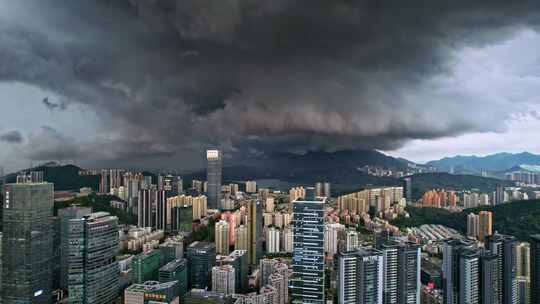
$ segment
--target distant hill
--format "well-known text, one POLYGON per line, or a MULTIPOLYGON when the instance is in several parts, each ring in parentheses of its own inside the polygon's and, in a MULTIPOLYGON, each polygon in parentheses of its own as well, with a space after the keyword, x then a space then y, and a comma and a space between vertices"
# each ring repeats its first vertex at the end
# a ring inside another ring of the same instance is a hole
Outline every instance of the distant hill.
POLYGON ((426 173, 424 174, 416 174, 411 176, 412 180, 413 199, 419 199, 423 194, 423 193, 432 189, 452 189, 457 191, 462 190, 477 189, 481 192, 485 192, 486 193, 495 191, 497 185, 508 186, 513 186, 512 182, 497 179, 471 175, 460 175, 445 173, 426 173))
POLYGON ((522 153, 515 154, 509 153, 501 153, 490 155, 484 157, 472 156, 461 156, 449 157, 434 161, 430 161, 425 165, 436 167, 439 171, 450 172, 452 167, 453 167, 455 173, 465 173, 478 174, 483 171, 500 172, 522 165, 540 165, 540 155, 537 155, 526 152, 522 153))
MULTIPOLYGON (((60 191, 73 190, 77 191, 81 188, 85 187, 89 187, 95 190, 99 188, 99 176, 80 176, 79 171, 83 169, 73 165, 51 166, 53 165, 44 165, 20 171, 22 172, 35 171, 40 171, 44 172, 44 180, 54 184, 56 191, 60 191)), ((16 182, 17 173, 6 175, 6 183, 12 183, 16 182)))
POLYGON ((528 241, 530 235, 540 233, 540 200, 529 200, 504 204, 492 207, 488 206, 466 210, 459 213, 452 213, 444 209, 430 208, 421 208, 407 207, 407 211, 411 214, 411 218, 405 218, 401 217, 391 222, 401 228, 410 227, 416 227, 425 224, 441 224, 466 233, 467 219, 467 214, 472 212, 477 214, 481 210, 493 211, 493 218, 494 230, 500 233, 512 235, 523 241, 528 241))

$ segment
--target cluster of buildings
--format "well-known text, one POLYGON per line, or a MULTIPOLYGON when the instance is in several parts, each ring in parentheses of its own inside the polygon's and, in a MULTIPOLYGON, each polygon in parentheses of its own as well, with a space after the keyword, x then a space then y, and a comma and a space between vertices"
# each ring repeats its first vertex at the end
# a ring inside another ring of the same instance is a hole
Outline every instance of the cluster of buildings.
MULTIPOLYGON (((156 181, 144 175, 123 170, 102 170, 99 191, 104 194, 114 194, 122 200, 113 205, 137 216, 137 226, 120 225, 117 217, 85 207, 73 206, 54 211, 53 185, 45 182, 39 174, 21 176, 17 183, 5 185, 3 193, 3 231, 0 235, 0 303, 55 303, 108 304, 122 301, 126 304, 189 303, 274 304, 328 303, 413 304, 540 303, 540 236, 532 236, 529 243, 518 242, 514 237, 493 233, 493 214, 485 211, 467 216, 467 238, 456 231, 440 225, 426 225, 401 231, 389 222, 398 216, 408 216, 405 206, 410 194, 410 180, 405 187, 387 187, 369 188, 332 199, 330 183, 318 183, 313 187, 294 187, 278 199, 267 189, 258 189, 256 181, 246 181, 242 192, 237 182, 222 186, 222 156, 220 151, 208 150, 207 181, 193 181, 190 189, 184 190, 182 178, 174 175, 159 175, 156 181), (209 234, 203 239, 196 235, 202 228, 209 234)), ((461 202, 481 200, 481 195, 439 190, 424 194, 427 206, 456 207, 461 202)), ((503 202, 512 189, 499 189, 491 196, 498 202, 503 202)))
POLYGON ((507 180, 516 182, 521 185, 526 186, 536 186, 540 185, 540 166, 532 166, 522 165, 520 169, 511 172, 505 173, 505 179, 507 180))
POLYGON ((425 207, 440 208, 446 208, 452 210, 458 210, 471 208, 475 208, 483 206, 492 206, 510 202, 513 201, 528 200, 529 198, 528 194, 519 187, 507 187, 497 186, 495 191, 491 193, 484 193, 469 191, 457 191, 441 189, 436 189, 425 192, 419 202, 421 206, 425 207))

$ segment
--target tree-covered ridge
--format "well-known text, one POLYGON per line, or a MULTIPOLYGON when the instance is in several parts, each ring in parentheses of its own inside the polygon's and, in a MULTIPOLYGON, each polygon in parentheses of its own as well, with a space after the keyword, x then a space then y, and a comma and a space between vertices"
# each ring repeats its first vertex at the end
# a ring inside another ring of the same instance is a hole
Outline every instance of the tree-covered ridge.
POLYGON ((469 213, 478 213, 483 210, 493 212, 493 218, 494 230, 504 234, 512 235, 525 242, 531 234, 536 234, 540 233, 540 200, 527 200, 499 205, 494 207, 490 206, 468 209, 461 212, 453 213, 444 209, 407 207, 407 210, 410 214, 410 218, 401 217, 391 222, 400 228, 415 227, 425 224, 439 224, 447 226, 466 233, 467 225, 467 220, 466 218, 469 213))

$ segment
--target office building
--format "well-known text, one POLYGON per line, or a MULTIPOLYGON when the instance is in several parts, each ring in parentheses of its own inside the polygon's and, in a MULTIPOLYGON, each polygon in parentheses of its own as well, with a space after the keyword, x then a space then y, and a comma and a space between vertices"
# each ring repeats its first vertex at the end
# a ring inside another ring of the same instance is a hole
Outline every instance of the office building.
POLYGON ((163 267, 159 268, 158 278, 161 283, 175 282, 175 281, 179 284, 176 284, 176 291, 175 293, 181 300, 187 292, 188 284, 187 261, 186 259, 178 259, 165 264, 163 267))
POLYGON ((163 304, 179 304, 179 298, 176 293, 178 282, 174 281, 172 282, 162 283, 155 281, 149 281, 141 284, 134 284, 128 287, 124 292, 124 297, 125 299, 124 304, 152 304, 156 303, 163 304))
POLYGON ((208 192, 207 190, 208 198, 208 209, 217 209, 221 200, 221 193, 222 171, 222 158, 221 151, 217 150, 207 150, 207 172, 208 192))
POLYGON ((367 303, 383 304, 384 265, 382 252, 375 249, 367 249, 361 248, 354 251, 340 253, 338 257, 338 304, 367 303))
POLYGON ((170 231, 170 225, 168 228, 166 223, 170 223, 170 210, 167 210, 167 198, 165 190, 156 190, 154 196, 155 201, 153 205, 155 205, 154 223, 153 227, 156 229, 170 231))
POLYGON ((179 235, 171 237, 167 238, 163 243, 159 245, 159 249, 163 257, 165 262, 169 262, 178 259, 184 259, 184 237, 179 235))
POLYGON ((216 246, 212 243, 196 241, 188 246, 186 254, 188 262, 189 284, 189 289, 205 289, 210 287, 210 275, 212 268, 216 263, 216 246))
POLYGON ((119 291, 119 268, 116 256, 118 249, 118 218, 105 212, 98 212, 87 215, 80 219, 74 219, 70 221, 68 268, 68 291, 70 298, 70 303, 77 303, 84 304, 88 303, 105 304, 110 304, 118 297, 119 291))
POLYGON ((262 204, 259 200, 252 200, 248 201, 247 212, 247 216, 248 238, 249 247, 248 251, 250 263, 252 265, 257 265, 259 260, 262 256, 262 237, 263 233, 262 204))
POLYGON ((479 224, 478 239, 483 242, 483 240, 484 242, 486 237, 491 236, 493 233, 493 227, 492 212, 486 211, 480 211, 479 216, 479 224))
POLYGON ((479 299, 479 252, 474 246, 472 242, 463 241, 463 240, 454 239, 445 242, 443 249, 443 262, 442 269, 444 300, 444 304, 478 303, 479 299))
POLYGON ((230 242, 229 235, 230 233, 229 229, 229 224, 226 220, 221 220, 215 224, 215 235, 216 253, 222 255, 228 255, 229 253, 229 246, 230 242))
POLYGON ((212 268, 212 291, 222 293, 226 295, 231 295, 235 293, 235 289, 236 285, 235 280, 236 276, 235 275, 235 268, 231 265, 224 265, 222 266, 216 266, 212 268))
POLYGON ((58 210, 58 216, 60 220, 60 244, 60 278, 59 287, 65 290, 69 289, 68 288, 68 267, 69 245, 69 234, 70 220, 75 219, 79 219, 92 213, 92 209, 88 207, 74 206, 69 206, 71 207, 63 208, 58 210))
POLYGON ((159 269, 162 263, 163 259, 163 255, 161 250, 157 249, 148 252, 144 252, 137 255, 133 258, 132 263, 132 273, 131 278, 133 283, 141 284, 147 281, 154 281, 158 279, 159 269))
POLYGON ((180 232, 191 233, 193 230, 193 206, 187 205, 178 205, 180 206, 175 206, 171 208, 171 226, 172 224, 171 230, 175 232, 180 232))
POLYGON ((53 278, 52 268, 53 244, 52 220, 53 212, 53 184, 47 183, 22 183, 18 184, 6 184, 4 188, 3 215, 2 219, 3 227, 1 254, 2 258, 2 286, 0 286, 0 293, 3 304, 18 303, 49 303, 53 278))
POLYGON ((494 234, 494 235, 486 237, 485 246, 491 253, 496 254, 498 258, 499 270, 502 275, 498 279, 497 287, 500 291, 501 303, 506 304, 518 304, 518 297, 517 264, 517 247, 518 243, 515 237, 498 234, 494 234))
POLYGON ((315 188, 306 188, 305 200, 297 200, 293 202, 293 210, 294 214, 293 225, 293 278, 291 281, 292 303, 325 303, 324 252, 324 209, 325 199, 315 199, 315 188))

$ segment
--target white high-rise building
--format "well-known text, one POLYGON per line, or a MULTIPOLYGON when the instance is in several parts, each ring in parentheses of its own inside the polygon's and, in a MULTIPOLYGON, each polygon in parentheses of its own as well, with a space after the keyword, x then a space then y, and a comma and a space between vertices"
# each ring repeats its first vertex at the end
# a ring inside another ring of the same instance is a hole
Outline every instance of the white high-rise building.
POLYGON ((291 228, 292 227, 287 227, 283 229, 282 238, 282 250, 283 252, 292 253, 293 251, 293 232, 291 228))
POLYGON ((358 248, 359 246, 359 236, 357 231, 352 230, 348 230, 346 233, 346 243, 345 247, 346 251, 352 251, 358 248))
POLYGON ((231 295, 235 293, 235 268, 231 265, 224 265, 222 266, 216 266, 212 268, 212 286, 213 291, 222 293, 226 295, 231 295))
POLYGON ((280 252, 280 230, 274 227, 270 227, 267 231, 266 244, 266 248, 268 253, 276 253, 280 252))
POLYGON ((345 226, 341 224, 337 223, 333 223, 331 224, 326 224, 324 230, 324 242, 325 252, 326 252, 328 256, 332 256, 338 253, 338 244, 339 240, 338 235, 341 232, 345 230, 345 226))

